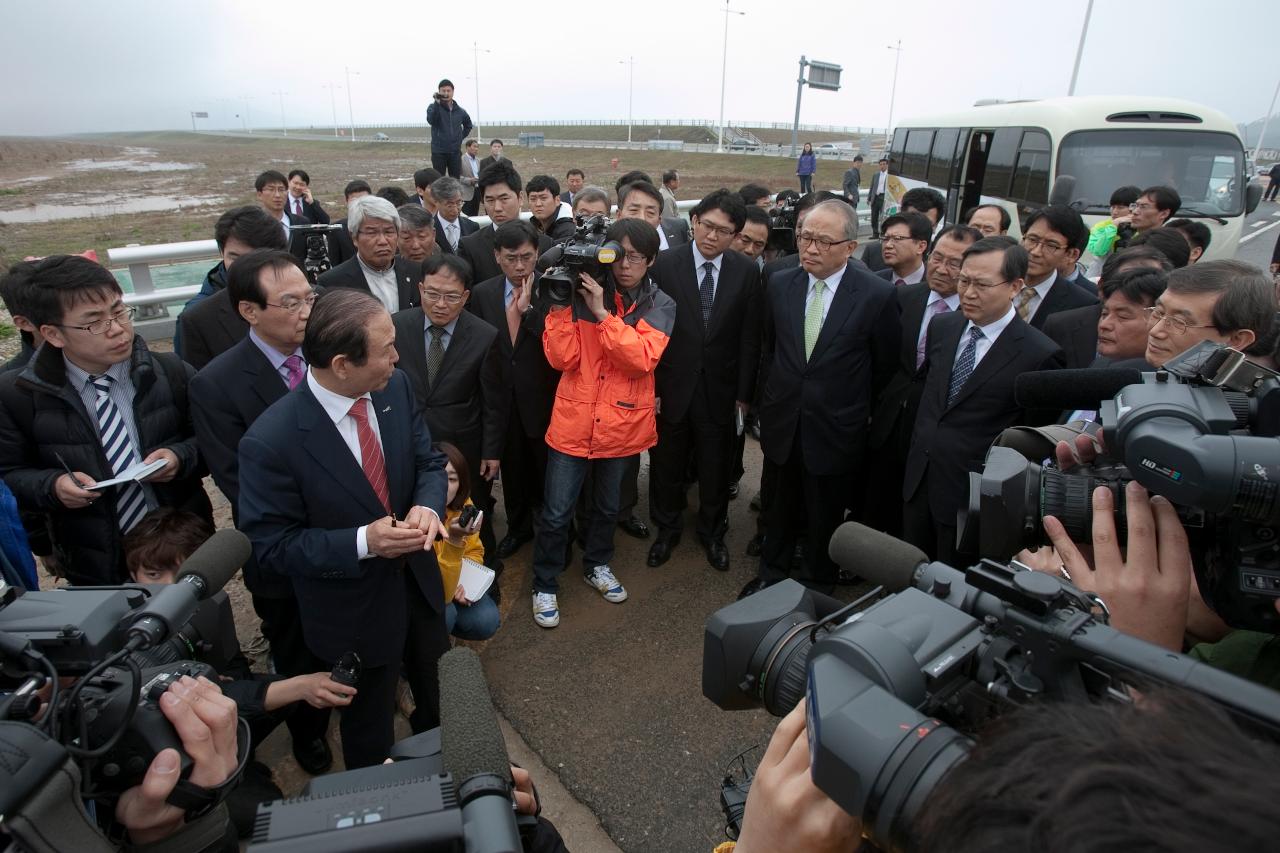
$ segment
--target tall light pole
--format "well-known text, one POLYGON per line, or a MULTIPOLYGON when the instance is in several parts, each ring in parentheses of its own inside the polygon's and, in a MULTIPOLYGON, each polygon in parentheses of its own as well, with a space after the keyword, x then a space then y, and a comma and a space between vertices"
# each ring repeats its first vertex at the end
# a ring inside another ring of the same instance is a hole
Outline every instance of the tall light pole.
POLYGON ((346 85, 348 97, 349 115, 349 119, 351 134, 351 140, 354 144, 356 140, 352 102, 352 93, 350 81, 351 72, 348 66, 344 66, 344 70, 346 75, 346 85))
POLYGON ((335 88, 342 88, 331 82, 330 83, 322 84, 322 88, 328 89, 331 97, 331 107, 333 120, 334 136, 339 138, 339 132, 337 122, 335 88))
POLYGON ((1266 114, 1258 141, 1253 153, 1253 159, 1256 164, 1260 150, 1262 149, 1263 144, 1269 125, 1271 116, 1275 109, 1277 98, 1280 97, 1280 81, 1278 81, 1277 86, 1270 105, 1266 114))
POLYGON ((1078 44, 1068 91, 1068 97, 1074 95, 1077 83, 1081 61, 1091 17, 1093 5, 1093 0, 1088 0, 1085 17, 1083 22, 1078 44))
POLYGON ((886 130, 886 148, 889 140, 888 134, 892 133, 893 127, 893 118, 896 96, 896 85, 898 77, 899 64, 902 50, 900 38, 895 45, 889 45, 888 49, 896 51, 893 81, 891 91, 891 98, 889 112, 889 121, 886 130))
POLYGON ((250 109, 249 102, 252 98, 252 96, 241 96, 240 100, 242 100, 245 107, 244 115, 242 117, 243 126, 246 131, 251 134, 252 132, 252 124, 250 118, 250 109))
POLYGON ((628 106, 628 135, 627 142, 632 143, 632 114, 634 83, 634 56, 629 56, 627 60, 619 60, 619 64, 625 64, 629 66, 629 83, 628 106))
POLYGON ((287 127, 286 123, 283 96, 288 93, 281 91, 273 91, 272 94, 277 95, 279 100, 282 134, 287 137, 287 127))
POLYGON ((725 10, 724 35, 722 55, 722 79, 717 144, 717 153, 723 153, 724 117, 724 110, 727 64, 727 40, 729 17, 732 13, 744 17, 746 12, 731 10, 729 6, 730 0, 725 0, 725 10))
POLYGON ((475 88, 475 117, 473 123, 474 136, 478 140, 482 139, 480 127, 480 87, 478 73, 478 56, 480 52, 489 53, 492 51, 478 48, 478 42, 473 42, 473 69, 475 88))

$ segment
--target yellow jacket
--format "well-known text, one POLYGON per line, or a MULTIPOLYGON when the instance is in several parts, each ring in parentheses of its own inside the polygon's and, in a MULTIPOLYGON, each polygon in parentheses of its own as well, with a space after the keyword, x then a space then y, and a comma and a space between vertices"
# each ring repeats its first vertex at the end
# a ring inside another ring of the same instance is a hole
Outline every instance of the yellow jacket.
MULTIPOLYGON (((457 589, 463 557, 470 559, 474 562, 484 564, 484 551, 478 531, 465 537, 462 547, 454 545, 446 539, 439 539, 433 545, 441 573, 446 605, 451 601, 457 589)), ((460 510, 447 509, 444 521, 446 527, 459 516, 460 510)), ((473 505, 468 498, 465 505, 473 505)))

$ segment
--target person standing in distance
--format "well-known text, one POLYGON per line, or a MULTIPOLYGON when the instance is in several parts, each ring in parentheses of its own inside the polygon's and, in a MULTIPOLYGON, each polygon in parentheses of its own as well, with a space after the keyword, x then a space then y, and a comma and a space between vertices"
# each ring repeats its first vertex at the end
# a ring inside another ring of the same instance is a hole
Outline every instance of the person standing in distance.
POLYGON ((811 143, 805 142, 797 163, 797 173, 801 193, 807 193, 812 191, 812 179, 816 169, 816 158, 811 143))
POLYGON ((461 179, 461 146, 473 126, 469 114, 453 100, 454 86, 448 78, 441 80, 426 111, 426 120, 432 129, 431 152, 432 167, 442 174, 461 179))

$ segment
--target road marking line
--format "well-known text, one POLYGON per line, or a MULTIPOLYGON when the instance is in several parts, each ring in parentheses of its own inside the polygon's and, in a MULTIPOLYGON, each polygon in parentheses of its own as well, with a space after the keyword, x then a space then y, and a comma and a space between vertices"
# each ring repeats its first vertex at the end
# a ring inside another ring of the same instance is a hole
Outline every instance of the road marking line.
POLYGON ((1247 242, 1260 235, 1280 225, 1280 220, 1269 224, 1265 227, 1241 238, 1239 242, 1242 244, 1247 242))
POLYGON ((1251 227, 1256 228, 1261 227, 1266 224, 1266 220, 1262 220, 1254 223, 1251 223, 1251 227))

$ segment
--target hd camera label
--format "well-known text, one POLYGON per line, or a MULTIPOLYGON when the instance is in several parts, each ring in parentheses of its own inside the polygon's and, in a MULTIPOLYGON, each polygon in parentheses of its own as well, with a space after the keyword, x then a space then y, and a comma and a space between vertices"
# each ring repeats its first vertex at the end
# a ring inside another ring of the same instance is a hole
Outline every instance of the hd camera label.
POLYGON ((1181 472, 1168 467, 1148 458, 1142 458, 1141 463, 1142 467, 1161 475, 1174 482, 1180 482, 1183 477, 1181 472))

